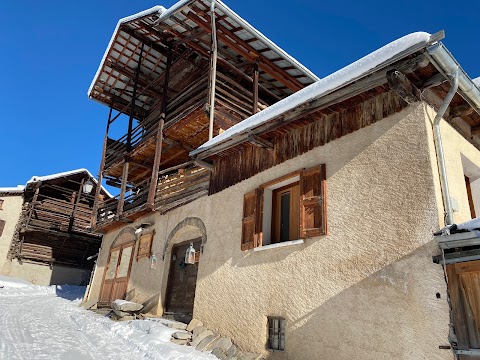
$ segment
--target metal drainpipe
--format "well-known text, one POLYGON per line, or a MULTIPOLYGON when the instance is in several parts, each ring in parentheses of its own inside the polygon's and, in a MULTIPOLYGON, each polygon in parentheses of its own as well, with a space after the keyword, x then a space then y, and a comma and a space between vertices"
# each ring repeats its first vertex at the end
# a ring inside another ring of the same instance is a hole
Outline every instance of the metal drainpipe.
POLYGON ((209 117, 209 139, 210 141, 213 137, 214 113, 215 99, 216 74, 217 68, 217 36, 216 32, 215 11, 215 1, 212 1, 210 8, 211 16, 212 38, 212 62, 211 69, 212 73, 211 80, 211 87, 209 117))
POLYGON ((457 68, 452 75, 450 80, 451 86, 446 96, 435 117, 433 127, 435 144, 437 155, 437 159, 440 175, 440 181, 445 211, 445 221, 447 226, 453 224, 453 213, 446 170, 444 154, 440 128, 440 123, 449 105, 458 89, 459 83, 459 71, 457 66, 457 68))

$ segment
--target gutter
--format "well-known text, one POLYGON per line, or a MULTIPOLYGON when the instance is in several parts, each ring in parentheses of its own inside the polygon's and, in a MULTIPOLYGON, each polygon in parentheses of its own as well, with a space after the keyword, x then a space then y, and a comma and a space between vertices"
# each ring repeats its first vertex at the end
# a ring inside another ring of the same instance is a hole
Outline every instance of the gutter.
POLYGON ((454 223, 453 218, 453 213, 443 149, 443 145, 440 128, 440 123, 454 96, 458 91, 467 102, 480 114, 480 91, 451 54, 440 41, 426 49, 432 63, 437 69, 441 73, 450 81, 451 85, 450 89, 447 94, 435 117, 433 125, 435 145, 439 170, 441 188, 442 190, 445 215, 445 225, 450 225, 454 223))

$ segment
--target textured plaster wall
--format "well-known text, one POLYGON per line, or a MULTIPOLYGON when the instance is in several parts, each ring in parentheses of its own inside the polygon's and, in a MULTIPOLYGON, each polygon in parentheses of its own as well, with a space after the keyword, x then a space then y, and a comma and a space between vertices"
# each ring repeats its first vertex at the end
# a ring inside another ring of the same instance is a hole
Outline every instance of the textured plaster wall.
MULTIPOLYGON (((454 211, 454 223, 461 223, 471 219, 470 211, 464 175, 465 170, 462 164, 462 156, 466 158, 475 168, 480 168, 480 151, 477 149, 445 121, 441 121, 441 130, 445 156, 445 161, 450 192, 450 195, 458 205, 458 211, 454 211)), ((480 204, 480 188, 478 180, 472 185, 472 191, 475 205, 480 204)), ((432 123, 436 113, 429 107, 427 113, 429 123, 432 123)), ((476 207, 477 216, 480 216, 480 206, 476 207)), ((433 160, 436 159, 434 149, 431 150, 433 160)))
POLYGON ((4 276, 4 269, 6 265, 10 262, 7 258, 8 253, 10 246, 15 230, 15 228, 19 220, 22 209, 23 199, 23 195, 14 195, 10 196, 0 196, 0 200, 4 200, 2 210, 0 210, 0 219, 6 222, 2 235, 0 237, 0 271, 4 276))
MULTIPOLYGON (((169 263, 168 253, 163 263, 160 259, 165 240, 176 225, 186 217, 200 217, 207 228, 207 240, 199 266, 194 314, 210 328, 230 337, 244 350, 263 352, 272 359, 452 359, 451 351, 439 350, 439 345, 447 343, 449 317, 445 283, 441 267, 432 263, 431 256, 439 253, 431 235, 439 226, 438 184, 434 180, 430 136, 431 132, 425 104, 417 104, 396 115, 281 164, 210 197, 205 197, 162 216, 155 213, 132 224, 154 220, 156 233, 153 249, 159 259, 157 269, 149 270, 147 258, 134 263, 129 286, 139 301, 158 293, 159 304, 154 311, 161 315, 169 263), (302 244, 267 250, 242 252, 240 247, 243 195, 262 184, 303 167, 314 166, 325 162, 327 171, 328 235, 309 239, 302 244), (265 352, 267 316, 281 316, 286 318, 286 353, 265 352)), ((97 298, 109 248, 118 231, 105 235, 90 298, 97 298)), ((192 227, 179 232, 168 246, 198 236, 198 230, 192 227)))

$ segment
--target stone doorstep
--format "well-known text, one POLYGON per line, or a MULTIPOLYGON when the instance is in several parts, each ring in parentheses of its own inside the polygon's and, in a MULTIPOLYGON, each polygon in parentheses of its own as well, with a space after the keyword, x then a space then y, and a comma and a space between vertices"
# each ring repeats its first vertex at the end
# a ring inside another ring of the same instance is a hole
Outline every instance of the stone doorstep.
POLYGON ((180 331, 173 334, 172 337, 179 340, 186 340, 190 341, 192 338, 192 334, 189 332, 180 331))
POLYGON ((196 348, 196 350, 204 352, 212 350, 213 349, 209 346, 212 344, 220 337, 217 335, 212 333, 212 335, 207 336, 201 341, 198 344, 195 348, 196 348))
POLYGON ((195 347, 202 341, 207 337, 213 335, 213 332, 209 330, 205 330, 195 337, 191 344, 191 346, 195 347))
POLYGON ((188 325, 183 323, 171 322, 165 324, 167 327, 176 328, 175 325, 179 323, 180 330, 186 330, 177 332, 172 335, 171 342, 180 345, 188 345, 190 337, 192 340, 189 345, 196 348, 196 350, 207 352, 209 351, 219 359, 224 360, 260 360, 263 358, 261 354, 250 353, 240 351, 235 345, 229 337, 221 337, 205 327, 202 322, 196 319, 192 319, 188 325))
POLYGON ((188 331, 193 332, 193 330, 197 327, 203 326, 203 323, 200 321, 196 319, 192 319, 188 325, 186 329, 188 331))
POLYGON ((217 348, 219 348, 224 352, 225 352, 233 345, 231 339, 226 337, 220 337, 212 343, 210 348, 209 350, 217 348))
POLYGON ((186 330, 187 326, 187 324, 181 322, 170 320, 162 321, 159 322, 170 328, 180 330, 186 330))
POLYGON ((198 326, 200 327, 196 327, 192 332, 193 336, 193 340, 195 340, 199 335, 205 331, 209 330, 207 328, 203 326, 198 326))

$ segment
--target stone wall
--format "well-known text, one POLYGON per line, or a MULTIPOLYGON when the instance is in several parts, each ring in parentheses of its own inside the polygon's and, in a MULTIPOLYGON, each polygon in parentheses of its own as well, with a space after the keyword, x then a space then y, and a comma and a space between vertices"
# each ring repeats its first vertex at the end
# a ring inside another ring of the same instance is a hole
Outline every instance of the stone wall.
MULTIPOLYGON (((172 231, 186 218, 199 218, 205 226, 207 238, 200 260, 195 301, 194 316, 217 333, 228 336, 243 350, 262 353, 272 359, 434 359, 452 359, 451 351, 439 350, 439 345, 447 344, 449 313, 445 284, 441 267, 432 263, 431 257, 439 253, 431 235, 439 226, 442 212, 430 124, 425 104, 417 104, 397 114, 270 169, 212 196, 204 197, 164 215, 151 214, 129 225, 134 227, 143 222, 154 222, 156 234, 152 248, 159 262, 155 270, 149 269, 149 258, 134 260, 129 286, 134 301, 142 302, 148 299, 155 301, 154 313, 162 315, 172 245, 202 236, 202 229, 194 224, 188 224, 171 236, 172 231), (327 186, 328 235, 308 239, 297 245, 243 252, 240 248, 243 196, 260 185, 301 168, 323 164, 327 166, 327 186), (286 318, 286 351, 272 353, 266 350, 267 316, 278 316, 286 318), (161 261, 167 239, 168 243, 165 260, 161 261)), ((109 249, 120 229, 104 236, 90 297, 98 298, 109 249)))

